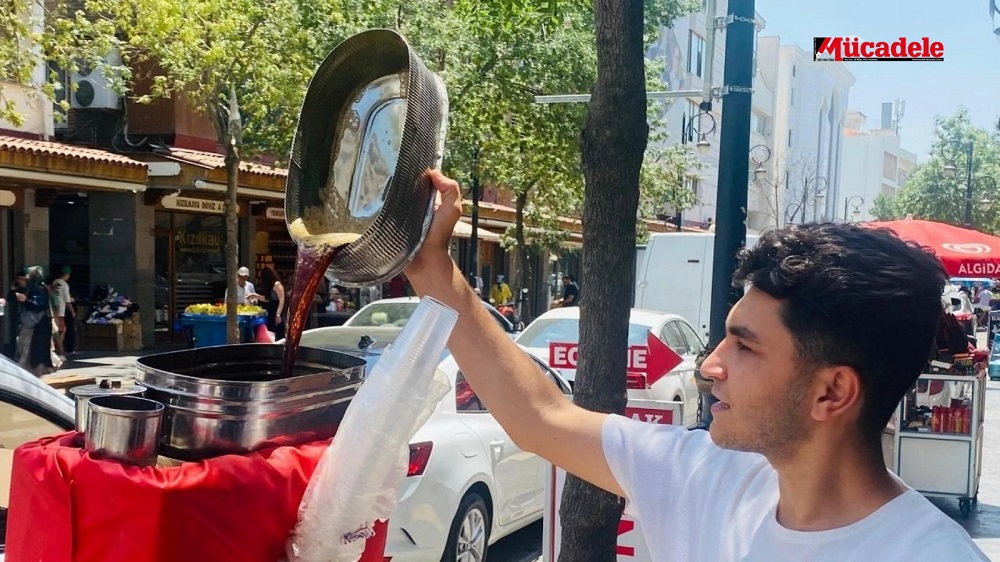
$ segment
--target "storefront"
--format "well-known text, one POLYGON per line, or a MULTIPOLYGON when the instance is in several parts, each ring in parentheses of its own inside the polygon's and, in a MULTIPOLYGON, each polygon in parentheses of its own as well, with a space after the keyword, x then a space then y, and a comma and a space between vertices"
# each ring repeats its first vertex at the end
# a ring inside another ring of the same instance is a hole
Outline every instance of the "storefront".
POLYGON ((215 302, 223 298, 226 284, 224 251, 225 241, 224 205, 222 201, 168 195, 162 199, 155 212, 155 286, 154 299, 156 336, 159 341, 173 340, 172 324, 178 313, 191 304, 215 302))
MULTIPOLYGON (((143 218, 140 212, 142 193, 146 189, 147 171, 145 164, 129 157, 100 150, 60 143, 0 135, 0 270, 5 294, 14 275, 28 265, 42 265, 50 277, 66 265, 71 267, 70 287, 74 298, 83 299, 90 295, 93 285, 103 283, 114 285, 122 293, 138 299, 144 275, 151 272, 152 266, 145 267, 143 261, 151 252, 146 250, 140 226, 143 218)), ((0 345, 9 353, 13 337, 12 323, 16 321, 16 307, 8 306, 9 312, 0 323, 0 345)), ((147 329, 152 334, 152 317, 147 329)))
POLYGON ((273 203, 261 203, 254 211, 255 218, 254 251, 256 255, 256 279, 260 278, 261 273, 266 266, 274 269, 282 283, 287 287, 291 287, 297 248, 290 236, 285 221, 284 209, 279 200, 273 203))
MULTIPOLYGON (((183 337, 172 330, 178 314, 191 304, 223 302, 228 278, 225 260, 226 231, 225 218, 226 173, 223 155, 183 149, 172 148, 146 157, 151 170, 150 187, 146 202, 155 208, 155 282, 154 301, 157 342, 179 341, 183 337)), ((251 268, 251 282, 256 284, 264 264, 281 265, 277 261, 294 252, 283 221, 275 212, 283 207, 285 171, 251 162, 241 162, 237 192, 238 216, 239 265, 251 268)), ((291 271, 292 262, 283 271, 291 271)))

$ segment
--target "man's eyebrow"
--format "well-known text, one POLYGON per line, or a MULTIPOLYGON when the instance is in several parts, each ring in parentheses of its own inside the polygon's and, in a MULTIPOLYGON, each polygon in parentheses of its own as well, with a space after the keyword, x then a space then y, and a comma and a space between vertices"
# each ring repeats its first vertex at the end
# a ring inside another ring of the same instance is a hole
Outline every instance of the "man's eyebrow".
POLYGON ((754 343, 759 343, 759 338, 754 332, 745 326, 736 325, 727 326, 727 331, 729 334, 754 343))

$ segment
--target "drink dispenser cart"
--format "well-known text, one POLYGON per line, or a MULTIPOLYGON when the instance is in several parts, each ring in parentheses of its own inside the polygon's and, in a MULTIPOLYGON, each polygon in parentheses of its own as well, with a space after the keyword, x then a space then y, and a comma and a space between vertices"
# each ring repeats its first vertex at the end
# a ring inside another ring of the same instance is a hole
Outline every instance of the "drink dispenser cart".
POLYGON ((920 376, 915 386, 903 398, 896 413, 897 425, 894 440, 894 472, 909 486, 929 497, 957 498, 963 516, 967 517, 976 503, 982 469, 983 419, 985 400, 985 373, 980 372, 971 376, 950 374, 954 369, 941 373, 928 373, 920 376))
MULTIPOLYGON (((283 377, 280 368, 283 345, 250 344, 188 350, 148 356, 138 360, 136 378, 145 397, 124 399, 159 406, 139 418, 127 408, 107 408, 115 424, 95 422, 98 399, 123 399, 122 395, 92 398, 83 447, 78 433, 69 433, 26 444, 14 451, 7 533, 7 562, 99 562, 273 562, 284 557, 286 543, 297 520, 299 504, 318 462, 335 436, 349 404, 365 380, 365 359, 321 349, 301 348, 292 377, 283 377), (137 432, 138 422, 159 430, 155 435, 137 432), (146 421, 154 414, 162 414, 158 424, 146 421), (136 437, 148 438, 140 449, 136 437)), ((367 542, 362 562, 382 561, 386 524, 378 522, 367 542)))

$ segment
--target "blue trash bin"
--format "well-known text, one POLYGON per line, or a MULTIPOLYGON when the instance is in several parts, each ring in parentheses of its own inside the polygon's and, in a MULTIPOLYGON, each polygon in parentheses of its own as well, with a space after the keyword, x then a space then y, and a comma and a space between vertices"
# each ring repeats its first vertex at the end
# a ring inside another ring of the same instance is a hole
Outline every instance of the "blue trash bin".
MULTIPOLYGON (((226 326, 226 316, 191 314, 184 313, 180 315, 179 323, 181 330, 190 329, 193 341, 189 342, 190 346, 197 348, 223 345, 227 345, 226 326)), ((257 316, 239 315, 238 322, 241 343, 252 343, 256 342, 255 333, 256 327, 267 322, 265 316, 257 316)))

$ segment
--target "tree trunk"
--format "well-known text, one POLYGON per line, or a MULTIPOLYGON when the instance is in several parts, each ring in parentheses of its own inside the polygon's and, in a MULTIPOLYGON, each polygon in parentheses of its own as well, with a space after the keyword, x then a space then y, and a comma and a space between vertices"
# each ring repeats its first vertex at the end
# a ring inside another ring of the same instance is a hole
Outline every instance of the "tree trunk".
POLYGON ((225 162, 227 177, 227 186, 225 210, 226 241, 225 246, 226 273, 227 277, 226 318, 226 325, 227 343, 232 344, 240 343, 237 308, 237 286, 236 273, 239 266, 238 259, 239 240, 237 208, 237 192, 239 161, 238 149, 233 143, 225 142, 226 151, 225 162))
MULTIPOLYGON (((574 401, 585 408, 597 411, 622 413, 626 404, 627 333, 629 317, 631 286, 634 282, 635 222, 639 198, 639 174, 648 136, 642 35, 643 25, 643 0, 594 0, 598 63, 598 74, 581 137, 582 165, 585 181, 583 224, 584 238, 579 365, 574 392, 574 401)), ((623 504, 621 499, 570 476, 566 481, 560 513, 563 527, 560 561, 616 561, 617 530, 623 504)))

